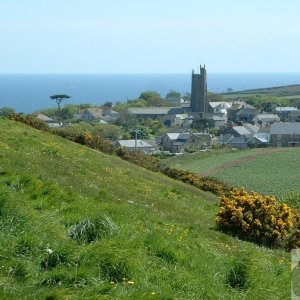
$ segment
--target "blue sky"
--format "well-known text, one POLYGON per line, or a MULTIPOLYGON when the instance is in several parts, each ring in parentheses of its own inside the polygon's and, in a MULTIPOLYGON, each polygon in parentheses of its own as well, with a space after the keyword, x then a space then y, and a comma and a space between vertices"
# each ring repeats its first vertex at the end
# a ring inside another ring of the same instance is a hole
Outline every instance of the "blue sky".
POLYGON ((242 72, 300 72, 300 0, 277 1, 265 0, 240 1, 234 0, 187 0, 183 1, 169 0, 50 0, 0 0, 0 73, 185 73, 201 64, 205 63, 209 72, 213 73, 242 72))

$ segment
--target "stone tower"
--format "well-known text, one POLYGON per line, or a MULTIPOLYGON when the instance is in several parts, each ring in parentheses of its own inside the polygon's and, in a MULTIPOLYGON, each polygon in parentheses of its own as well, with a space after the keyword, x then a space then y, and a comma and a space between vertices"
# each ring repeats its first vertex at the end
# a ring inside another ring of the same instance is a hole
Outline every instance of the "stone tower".
POLYGON ((200 74, 194 74, 194 69, 192 72, 192 76, 191 97, 191 104, 192 112, 197 112, 206 113, 208 112, 208 108, 207 87, 207 79, 205 65, 202 68, 200 64, 200 74))

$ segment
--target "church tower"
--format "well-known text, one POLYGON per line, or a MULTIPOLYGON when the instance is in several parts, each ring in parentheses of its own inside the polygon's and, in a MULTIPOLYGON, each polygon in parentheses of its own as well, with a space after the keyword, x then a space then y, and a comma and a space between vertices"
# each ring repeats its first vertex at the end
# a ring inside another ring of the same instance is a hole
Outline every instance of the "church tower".
POLYGON ((195 74, 193 69, 192 73, 192 77, 191 96, 191 104, 192 112, 197 112, 206 113, 208 112, 208 108, 207 87, 207 79, 205 65, 202 68, 200 64, 200 74, 195 74))

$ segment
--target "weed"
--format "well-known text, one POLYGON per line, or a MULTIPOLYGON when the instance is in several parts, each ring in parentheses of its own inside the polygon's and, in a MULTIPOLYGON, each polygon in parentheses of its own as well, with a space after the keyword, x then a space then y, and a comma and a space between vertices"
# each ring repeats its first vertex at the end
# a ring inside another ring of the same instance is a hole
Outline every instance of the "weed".
POLYGON ((23 238, 18 239, 17 244, 15 248, 15 254, 20 255, 27 255, 31 252, 33 245, 32 246, 32 241, 30 239, 22 237, 23 238))
POLYGON ((14 278, 20 281, 25 280, 27 273, 26 269, 24 265, 20 263, 19 263, 12 267, 10 267, 9 274, 10 275, 14 278))
POLYGON ((108 256, 101 260, 99 264, 99 268, 100 276, 101 278, 110 282, 116 282, 114 283, 122 282, 130 277, 129 270, 128 266, 125 260, 118 257, 117 257, 108 256))
POLYGON ((51 269, 67 261, 67 258, 65 253, 61 253, 57 251, 53 251, 52 249, 47 249, 47 254, 41 262, 40 265, 42 269, 46 271, 51 269))
POLYGON ((105 216, 101 216, 96 218, 93 220, 86 219, 74 225, 69 228, 69 236, 73 239, 80 243, 84 242, 89 243, 106 236, 110 236, 114 234, 119 232, 119 229, 113 221, 109 217, 105 216))
POLYGON ((226 279, 226 283, 232 288, 240 290, 241 289, 245 289, 247 286, 247 266, 244 261, 236 260, 233 264, 228 273, 226 279))

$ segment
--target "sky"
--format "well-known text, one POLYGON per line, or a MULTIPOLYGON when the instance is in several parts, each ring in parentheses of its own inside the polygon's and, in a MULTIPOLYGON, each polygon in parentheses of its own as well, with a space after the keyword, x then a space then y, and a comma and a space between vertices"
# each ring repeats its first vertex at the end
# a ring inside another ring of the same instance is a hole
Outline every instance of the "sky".
POLYGON ((206 1, 198 0, 71 0, 0 0, 0 73, 189 73, 193 68, 198 69, 200 64, 204 64, 210 73, 300 72, 300 0, 279 0, 210 0, 206 1))

